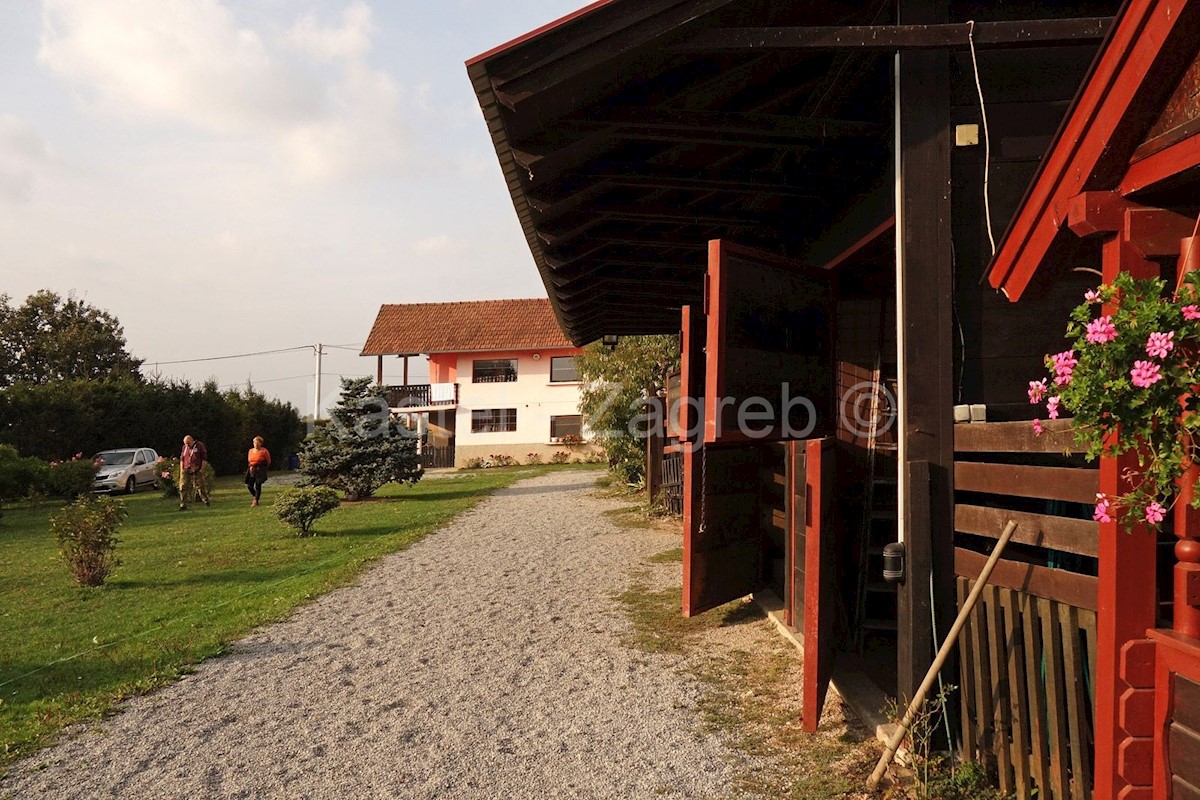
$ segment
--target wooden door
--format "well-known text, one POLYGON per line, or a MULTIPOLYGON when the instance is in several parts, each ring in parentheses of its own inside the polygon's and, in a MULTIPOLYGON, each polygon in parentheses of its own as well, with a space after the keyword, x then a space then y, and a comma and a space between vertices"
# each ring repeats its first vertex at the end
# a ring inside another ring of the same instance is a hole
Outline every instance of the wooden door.
POLYGON ((761 449, 755 445, 698 445, 684 449, 683 615, 692 616, 744 596, 760 588, 762 581, 762 536, 759 520, 761 449))
POLYGON ((832 349, 833 292, 829 274, 768 253, 719 240, 710 241, 706 294, 707 329, 704 439, 705 443, 806 438, 833 430, 834 380, 832 349), (751 398, 761 398, 769 407, 754 403, 752 424, 738 425, 739 407, 751 398), (805 398, 811 405, 795 401, 799 398, 805 398))
POLYGON ((834 489, 834 443, 831 438, 805 441, 805 486, 803 502, 803 546, 797 548, 797 555, 803 554, 804 569, 802 574, 804 667, 803 676, 803 729, 810 733, 816 732, 831 676, 835 652, 833 639, 836 596, 836 528, 834 489))

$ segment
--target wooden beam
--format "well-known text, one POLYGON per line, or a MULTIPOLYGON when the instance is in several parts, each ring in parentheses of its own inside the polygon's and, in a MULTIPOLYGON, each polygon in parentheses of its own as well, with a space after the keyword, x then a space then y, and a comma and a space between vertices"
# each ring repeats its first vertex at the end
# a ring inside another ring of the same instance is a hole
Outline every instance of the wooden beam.
MULTIPOLYGON (((1061 602, 1074 607, 1093 611, 1097 610, 1097 579, 1094 577, 1038 565, 1002 559, 997 564, 989 580, 990 584, 1061 602)), ((976 578, 987 559, 986 555, 957 547, 954 552, 955 573, 970 580, 976 578)))
POLYGON ((1075 442, 1070 419, 1055 420, 1047 420, 1043 423, 1044 433, 1040 436, 1035 434, 1031 423, 1027 421, 959 424, 954 427, 955 452, 990 453, 1074 453, 1081 452, 1075 442))
POLYGON ((1113 21, 1111 17, 1079 18, 982 22, 973 24, 960 23, 801 27, 753 27, 709 29, 671 49, 677 52, 690 53, 730 52, 760 52, 766 50, 853 50, 896 51, 933 49, 968 48, 972 37, 977 48, 1021 47, 1097 43, 1103 40, 1113 21))
POLYGON ((954 490, 1093 504, 1100 484, 1099 470, 1065 467, 1053 467, 967 462, 955 463, 954 474, 954 490))
POLYGON ((778 138, 794 141, 819 140, 887 134, 886 128, 873 122, 773 114, 683 110, 655 107, 617 107, 598 112, 586 120, 574 119, 569 121, 575 125, 596 126, 607 129, 615 125, 624 133, 634 131, 659 131, 682 137, 697 133, 712 136, 728 137, 734 140, 752 136, 778 138))
POLYGON ((816 266, 834 268, 878 236, 893 228, 895 223, 895 185, 892 170, 888 170, 875 185, 861 196, 858 201, 848 206, 848 211, 842 218, 827 227, 823 235, 808 247, 806 261, 816 266))
POLYGON ((580 177, 588 177, 616 186, 657 190, 705 192, 732 194, 747 194, 763 196, 812 197, 825 196, 828 186, 828 177, 821 176, 799 186, 781 175, 766 176, 761 173, 742 173, 732 169, 725 178, 725 170, 710 176, 690 176, 680 172, 671 172, 649 168, 645 165, 629 165, 631 172, 627 174, 609 171, 598 172, 590 175, 580 173, 580 177))
POLYGON ((998 538, 1008 520, 1015 520, 1020 525, 1011 538, 1013 542, 1078 554, 1094 558, 1098 556, 1099 523, 1092 521, 965 504, 958 504, 955 508, 955 526, 957 531, 994 539, 998 538))

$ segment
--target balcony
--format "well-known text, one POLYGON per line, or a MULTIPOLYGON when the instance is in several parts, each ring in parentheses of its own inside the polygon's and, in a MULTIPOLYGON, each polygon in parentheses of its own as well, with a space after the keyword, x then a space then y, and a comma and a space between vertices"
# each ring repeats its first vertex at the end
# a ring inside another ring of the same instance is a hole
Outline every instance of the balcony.
POLYGON ((422 410, 457 406, 459 397, 459 383, 435 383, 433 384, 423 384, 388 386, 382 388, 390 409, 422 410))

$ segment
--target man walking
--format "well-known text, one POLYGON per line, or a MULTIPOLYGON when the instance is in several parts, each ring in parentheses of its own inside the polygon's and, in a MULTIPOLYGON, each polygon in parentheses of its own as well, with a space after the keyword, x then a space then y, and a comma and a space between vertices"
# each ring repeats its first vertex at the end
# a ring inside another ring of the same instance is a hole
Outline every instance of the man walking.
POLYGON ((197 499, 202 500, 207 507, 210 503, 209 492, 205 475, 205 467, 207 460, 207 452, 203 443, 188 435, 184 439, 180 459, 180 477, 179 481, 180 503, 180 510, 186 509, 190 500, 197 499))

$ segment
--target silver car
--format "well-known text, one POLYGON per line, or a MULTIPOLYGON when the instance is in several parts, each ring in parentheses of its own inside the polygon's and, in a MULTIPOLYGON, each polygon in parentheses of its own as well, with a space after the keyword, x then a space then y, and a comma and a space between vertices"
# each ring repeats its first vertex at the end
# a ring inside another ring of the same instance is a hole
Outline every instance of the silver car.
POLYGON ((158 459, 156 451, 150 448, 132 448, 101 451, 92 458, 98 466, 93 491, 100 492, 124 492, 130 495, 140 487, 153 486, 155 482, 155 464, 158 459))

